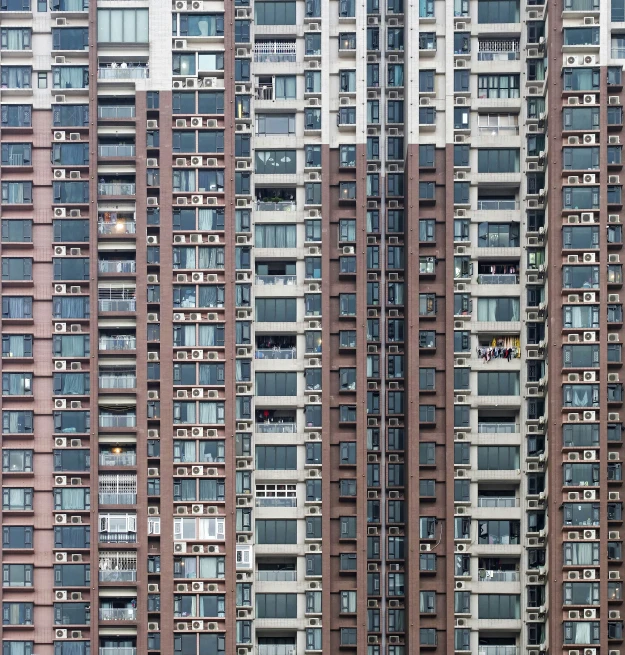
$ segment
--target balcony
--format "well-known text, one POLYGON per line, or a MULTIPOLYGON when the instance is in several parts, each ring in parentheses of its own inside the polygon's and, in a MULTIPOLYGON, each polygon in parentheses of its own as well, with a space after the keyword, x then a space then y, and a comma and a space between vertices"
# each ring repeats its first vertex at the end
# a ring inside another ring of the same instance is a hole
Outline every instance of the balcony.
POLYGON ((99 351, 115 351, 136 350, 136 337, 132 335, 121 335, 117 336, 100 336, 98 341, 99 351))
POLYGON ((98 118, 105 119, 115 119, 134 118, 136 114, 135 106, 127 105, 104 105, 98 107, 98 118))
POLYGON ((489 646, 483 646, 479 645, 478 648, 478 655, 519 655, 519 648, 516 646, 499 646, 495 645, 489 646))
POLYGON ((115 370, 109 369, 101 369, 99 373, 99 389, 135 389, 137 381, 136 370, 134 367, 126 369, 120 368, 115 370))
POLYGON ((99 581, 104 582, 135 582, 137 579, 137 570, 99 570, 99 581))
POLYGON ((136 312, 136 291, 134 287, 101 287, 99 290, 98 309, 102 312, 136 312))
POLYGON ((256 433, 274 434, 295 433, 296 431, 296 422, 265 422, 265 423, 256 423, 256 433))
POLYGON ((137 543, 137 537, 136 533, 132 532, 99 532, 99 543, 137 543))
POLYGON ((477 200, 477 210, 482 211, 507 211, 518 210, 520 206, 518 201, 512 200, 477 200))
POLYGON ((297 275, 255 275, 255 284, 258 285, 291 286, 297 283, 297 275))
POLYGON ((135 450, 130 452, 121 453, 109 452, 101 452, 99 455, 99 462, 100 466, 114 467, 123 466, 136 466, 137 459, 135 450))
POLYGON ((297 352, 295 347, 288 349, 281 349, 277 348, 273 349, 255 349, 255 358, 258 359, 285 360, 290 360, 297 359, 297 352))
POLYGON ((295 187, 272 188, 268 187, 262 188, 256 187, 256 211, 296 211, 296 191, 295 187))
POLYGON ((503 274, 499 275, 495 274, 480 274, 477 278, 478 284, 519 284, 519 276, 512 274, 503 274))
POLYGON ((509 434, 518 433, 520 430, 520 424, 505 422, 478 422, 478 433, 503 434, 509 434))
POLYGON ((296 202, 290 200, 284 201, 276 200, 278 201, 263 200, 259 200, 256 204, 256 211, 296 211, 296 202))
POLYGON ((129 66, 124 62, 118 64, 114 62, 108 65, 100 65, 98 68, 98 79, 103 80, 124 80, 145 79, 149 78, 149 66, 147 63, 142 65, 133 65, 129 66))
POLYGON ((257 655, 297 655, 295 644, 261 644, 259 643, 257 647, 257 655))
POLYGON ((114 222, 98 222, 98 234, 107 235, 115 235, 136 234, 136 224, 134 220, 126 220, 120 219, 114 222))
POLYGON ((133 182, 100 182, 98 185, 98 195, 102 197, 113 196, 134 196, 136 193, 136 184, 133 182))
POLYGON ((256 507, 290 508, 297 507, 297 497, 256 497, 256 507))
POLYGON ((268 41, 256 42, 254 46, 254 62, 259 63, 269 63, 296 62, 296 45, 295 41, 286 42, 268 41))
POLYGON ((98 655, 137 655, 137 649, 134 647, 100 647, 99 650, 98 655))
POLYGON ((297 581, 297 572, 294 570, 258 570, 257 573, 256 580, 264 582, 293 582, 297 581))
POLYGON ((104 412, 99 414, 99 427, 104 428, 136 428, 136 414, 126 413, 108 413, 104 412))
POLYGON ((134 274, 136 271, 136 260, 114 260, 98 260, 98 269, 99 273, 108 274, 134 274))
POLYGON ((99 611, 99 619, 102 621, 135 621, 137 617, 137 610, 133 607, 125 607, 123 608, 101 608, 99 611))
POLYGON ((480 582, 518 582, 520 579, 520 575, 518 571, 514 570, 500 570, 478 569, 478 578, 480 582))
POLYGON ((511 40, 503 39, 494 39, 487 41, 479 40, 479 48, 477 56, 478 61, 512 61, 520 59, 520 43, 518 39, 511 40))
POLYGON ((132 492, 99 492, 99 503, 109 505, 132 505, 136 504, 136 493, 132 492))
POLYGON ((130 144, 110 145, 98 145, 98 153, 99 157, 134 157, 136 153, 136 148, 135 144, 130 144))
POLYGON ((489 508, 514 508, 520 506, 519 498, 511 496, 495 497, 497 496, 480 496, 478 499, 478 507, 489 508))

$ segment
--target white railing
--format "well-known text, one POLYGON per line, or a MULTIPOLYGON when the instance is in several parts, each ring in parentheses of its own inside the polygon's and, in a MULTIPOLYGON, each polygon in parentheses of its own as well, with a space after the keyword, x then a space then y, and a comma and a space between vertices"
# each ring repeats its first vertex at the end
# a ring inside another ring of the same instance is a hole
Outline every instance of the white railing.
POLYGON ((136 493, 124 492, 126 493, 104 492, 99 492, 99 501, 101 504, 120 505, 131 505, 136 503, 136 493))
POLYGON ((117 375, 112 374, 108 375, 99 375, 99 389, 132 389, 136 388, 136 383, 137 379, 136 375, 117 375))
POLYGON ((261 433, 296 433, 296 422, 291 422, 289 423, 285 422, 283 423, 257 423, 256 428, 256 432, 261 433))
POLYGON ((105 621, 132 621, 136 620, 137 612, 136 608, 101 608, 99 611, 99 619, 105 621))
POLYGON ((292 201, 257 201, 256 206, 256 211, 296 211, 296 202, 292 201))
POLYGON ((102 466, 132 466, 136 465, 137 458, 136 457, 136 452, 131 452, 127 453, 122 453, 118 454, 112 453, 99 453, 99 464, 102 466))
POLYGON ((145 79, 149 77, 149 69, 146 67, 109 67, 98 67, 98 79, 145 79))
POLYGON ((297 507, 297 498, 293 497, 256 497, 256 507, 297 507))
POLYGON ((120 570, 116 571, 112 570, 99 570, 99 581, 106 582, 135 582, 137 579, 137 570, 120 570))
POLYGON ((136 415, 116 414, 99 414, 99 426, 105 428, 115 428, 119 427, 124 428, 132 428, 136 427, 136 415))
POLYGON ((254 49, 254 62, 267 62, 271 63, 286 62, 296 62, 296 46, 295 42, 265 42, 255 44, 254 49))
POLYGON ((99 655, 137 655, 137 649, 133 647, 99 647, 99 655))
POLYGON ((128 312, 128 311, 132 312, 136 311, 136 300, 132 299, 98 299, 98 307, 100 311, 107 312, 128 312))
POLYGON ((297 281, 297 275, 256 275, 255 280, 256 285, 275 285, 280 286, 295 285, 297 281))
POLYGON ((136 146, 133 144, 126 145, 98 145, 98 154, 102 157, 121 157, 134 156, 136 151, 136 146))
POLYGON ((497 210, 495 211, 515 210, 519 209, 519 204, 517 201, 509 200, 477 200, 477 209, 484 211, 490 211, 497 210))
POLYGON ((519 284, 519 276, 514 274, 478 274, 478 284, 519 284))
POLYGON ((257 655, 296 655, 296 647, 286 644, 259 644, 257 648, 257 655))
POLYGON ((256 349, 255 354, 256 359, 297 359, 297 352, 295 347, 287 349, 256 349))
POLYGON ((519 649, 515 646, 478 646, 478 655, 518 655, 519 649))
POLYGON ((98 183, 98 194, 102 196, 128 196, 135 195, 136 191, 136 183, 98 183))
POLYGON ((520 431, 520 425, 515 423, 489 423, 478 423, 478 433, 504 433, 506 434, 517 433, 520 431))
POLYGON ((99 337, 99 351, 122 350, 136 350, 136 337, 126 336, 121 336, 117 337, 99 337))
POLYGON ((136 225, 135 221, 118 220, 114 222, 98 222, 98 234, 136 234, 136 225))
POLYGON ((136 262, 131 260, 98 260, 98 269, 100 273, 136 273, 136 262))
POLYGON ((297 571, 274 571, 262 570, 257 572, 257 581, 274 582, 290 582, 297 581, 297 571))
POLYGON ((519 498, 509 497, 478 497, 478 507, 491 508, 513 508, 519 506, 519 498))
POLYGON ((125 106, 102 106, 98 107, 98 118, 134 118, 136 114, 136 110, 134 106, 125 106))
POLYGON ((519 51, 492 51, 480 50, 477 57, 478 61, 511 61, 520 59, 520 55, 519 51))

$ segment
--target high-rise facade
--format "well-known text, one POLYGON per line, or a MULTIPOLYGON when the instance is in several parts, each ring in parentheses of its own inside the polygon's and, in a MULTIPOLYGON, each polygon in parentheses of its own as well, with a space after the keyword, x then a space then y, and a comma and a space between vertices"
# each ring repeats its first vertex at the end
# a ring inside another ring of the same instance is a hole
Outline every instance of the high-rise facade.
POLYGON ((622 489, 623 371, 622 152, 625 1, 565 0, 543 4, 510 0, 0 0, 0 89, 2 320, 2 655, 277 655, 332 654, 622 655, 623 643, 622 489))

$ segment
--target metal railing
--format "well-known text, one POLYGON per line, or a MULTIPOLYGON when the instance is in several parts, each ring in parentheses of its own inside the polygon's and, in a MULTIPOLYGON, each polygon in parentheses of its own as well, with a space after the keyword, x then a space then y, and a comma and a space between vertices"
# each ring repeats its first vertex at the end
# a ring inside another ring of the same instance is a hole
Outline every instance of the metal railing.
POLYGON ((99 619, 105 621, 132 621, 136 620, 137 614, 136 608, 128 607, 130 608, 101 608, 99 611, 99 619))
POLYGON ((113 453, 99 453, 99 464, 102 466, 132 466, 136 465, 137 459, 136 452, 130 452, 126 453, 117 454, 113 453))
POLYGON ((119 67, 98 67, 98 79, 145 79, 149 78, 149 69, 146 67, 129 67, 125 68, 119 67))
POLYGON ((257 201, 256 206, 256 211, 296 211, 296 201, 257 201))
POLYGON ((137 379, 136 375, 99 375, 99 389, 132 389, 136 388, 137 379))
POLYGON ((105 428, 115 428, 119 427, 124 428, 132 428, 136 427, 136 415, 124 414, 99 414, 99 426, 105 428))
POLYGON ((136 350, 136 337, 124 336, 117 337, 99 337, 99 351, 122 350, 136 350))
POLYGON ((136 299, 98 299, 98 307, 101 312, 132 312, 136 311, 136 299))
POLYGON ((296 46, 295 42, 265 42, 263 43, 256 43, 254 47, 254 61, 258 63, 263 62, 275 63, 284 62, 296 62, 296 46))
POLYGON ((479 569, 478 574, 479 580, 485 582, 518 582, 520 579, 520 575, 518 571, 506 570, 493 570, 479 569))
POLYGON ((478 507, 491 508, 513 508, 519 506, 519 498, 511 497, 478 497, 478 507))
POLYGON ((127 532, 123 533, 117 532, 99 532, 99 543, 136 543, 137 539, 136 533, 127 532))
POLYGON ((288 349, 256 349, 255 354, 255 359, 285 359, 289 360, 297 358, 297 352, 295 347, 288 349))
POLYGON ((134 647, 99 647, 99 655, 137 655, 137 649, 134 647))
POLYGON ((136 261, 130 260, 98 260, 98 269, 100 273, 136 273, 136 261))
POLYGON ((517 201, 509 200, 477 200, 477 209, 483 211, 496 211, 515 210, 519 209, 519 204, 517 201))
POLYGON ((135 106, 98 106, 98 118, 134 118, 136 114, 136 110, 135 106))
POLYGON ((505 136, 515 135, 519 135, 519 127, 513 125, 509 126, 505 125, 494 125, 492 126, 478 125, 478 133, 485 134, 489 133, 493 135, 497 135, 503 132, 505 136))
POLYGON ((519 276, 515 274, 479 274, 477 280, 479 284, 519 284, 519 276))
POLYGON ((520 59, 520 51, 478 51, 478 55, 477 57, 478 61, 511 61, 520 59))
POLYGON ((102 157, 131 157, 135 156, 136 150, 136 146, 133 144, 129 144, 125 145, 98 145, 98 155, 102 157))
POLYGON ((289 497, 285 498, 281 497, 256 497, 256 507, 297 507, 297 498, 293 497, 289 497))
POLYGON ((121 570, 117 571, 113 570, 99 570, 99 581, 106 582, 135 582, 137 579, 137 570, 121 570))
POLYGON ((500 433, 508 434, 517 433, 520 431, 520 424, 503 422, 502 423, 488 422, 486 423, 478 423, 478 433, 489 433, 493 434, 500 433))
POLYGON ((125 493, 109 492, 99 492, 99 501, 101 504, 118 505, 131 505, 136 504, 136 493, 124 492, 125 493))
POLYGON ((101 196, 131 196, 136 194, 136 183, 120 183, 114 182, 112 183, 98 183, 98 194, 101 196))
POLYGON ((499 646, 496 645, 492 646, 478 646, 478 655, 518 655, 519 651, 518 647, 514 646, 499 646))
POLYGON ((286 644, 258 644, 257 649, 257 655, 296 655, 296 647, 286 644))
POLYGON ((297 275, 256 275, 255 280, 255 284, 260 285, 279 285, 277 286, 295 285, 297 281, 297 275))
POLYGON ((114 222, 98 222, 98 234, 136 234, 136 221, 118 220, 114 222))
POLYGON ((260 85, 255 88, 255 96, 257 100, 274 100, 274 89, 273 85, 260 85))
POLYGON ((296 422, 291 422, 289 423, 286 422, 282 423, 256 423, 256 433, 296 433, 296 422))
POLYGON ((290 582, 297 581, 297 572, 295 571, 282 570, 278 571, 260 570, 257 573, 257 581, 274 582, 290 582))
POLYGON ((621 58, 625 58, 625 48, 617 47, 612 47, 611 52, 612 59, 613 58, 617 59, 621 58))

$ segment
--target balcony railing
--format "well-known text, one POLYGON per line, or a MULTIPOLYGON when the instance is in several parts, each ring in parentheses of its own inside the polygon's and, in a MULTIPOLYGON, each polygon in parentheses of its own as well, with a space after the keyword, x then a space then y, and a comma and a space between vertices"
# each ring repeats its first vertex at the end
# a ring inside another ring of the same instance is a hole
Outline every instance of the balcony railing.
POLYGON ((485 423, 478 423, 478 433, 489 433, 493 434, 500 433, 508 434, 517 433, 520 431, 520 425, 515 423, 492 423, 489 422, 485 423))
POLYGON ((98 299, 98 305, 99 311, 106 312, 132 312, 136 311, 136 299, 98 299))
POLYGON ((105 428, 132 428, 136 427, 136 415, 118 414, 99 414, 99 426, 105 428))
POLYGON ((136 543, 137 539, 136 537, 136 533, 126 532, 99 532, 99 543, 136 543))
POLYGON ((132 260, 98 260, 98 269, 100 273, 136 273, 136 261, 132 260))
POLYGON ((280 286, 295 285, 297 281, 297 275, 256 275, 255 280, 256 285, 275 285, 280 286))
POLYGON ((512 61, 520 59, 520 55, 519 51, 479 51, 477 56, 478 61, 512 61))
POLYGON ((256 100, 274 100, 274 89, 273 85, 260 85, 255 88, 256 100))
POLYGON ((99 492, 99 501, 101 504, 116 505, 131 505, 136 504, 136 493, 126 492, 122 493, 116 492, 99 492))
POLYGON ((136 608, 104 608, 99 610, 99 619, 105 621, 132 621, 136 620, 137 614, 136 608))
POLYGON ((149 69, 146 67, 128 67, 124 68, 120 66, 112 67, 98 67, 98 79, 144 79, 149 78, 149 69))
POLYGON ((266 62, 270 63, 289 62, 296 62, 296 44, 293 42, 266 42, 254 44, 254 61, 258 63, 266 62))
POLYGON ((102 466, 135 466, 137 461, 136 452, 130 452, 121 454, 109 453, 99 453, 99 464, 102 466))
POLYGON ((137 380, 136 375, 99 375, 99 389, 132 389, 136 388, 136 382, 137 380))
POLYGON ((290 582, 297 581, 297 572, 293 571, 283 570, 279 571, 259 570, 257 573, 257 580, 267 582, 290 582))
POLYGON ((477 280, 479 284, 519 284, 519 276, 514 274, 479 274, 477 280))
POLYGON ((513 508, 519 506, 519 499, 512 497, 478 497, 478 507, 491 508, 513 508))
POLYGON ((256 359, 286 359, 290 360, 292 359, 296 359, 297 355, 296 347, 289 349, 256 349, 255 354, 256 359))
POLYGON ((501 134, 505 136, 519 135, 519 129, 518 125, 496 125, 490 126, 482 125, 478 125, 478 132, 481 134, 486 134, 497 135, 501 134))
POLYGON ((481 211, 506 211, 519 209, 519 204, 517 201, 509 200, 477 200, 477 209, 481 211))
POLYGON ((295 646, 293 646, 286 644, 258 644, 257 655, 297 655, 295 646))
POLYGON ((297 507, 297 498, 291 497, 284 498, 280 497, 264 497, 258 498, 257 496, 256 501, 256 507, 282 507, 286 508, 297 507))
POLYGON ((296 433, 296 422, 284 422, 282 423, 257 423, 256 428, 256 432, 261 433, 296 433))
POLYGON ((483 582, 518 582, 520 579, 520 575, 518 571, 506 571, 479 569, 478 574, 479 580, 483 582))
POLYGON ((611 52, 611 56, 616 59, 625 58, 625 48, 613 47, 612 46, 611 52))
POLYGON ((136 110, 134 106, 125 106, 102 106, 98 107, 98 117, 105 119, 128 118, 134 118, 136 114, 136 110))
POLYGON ((137 649, 133 647, 99 647, 99 655, 137 655, 137 649))
POLYGON ((98 183, 98 194, 101 196, 133 196, 136 192, 136 183, 120 183, 115 182, 111 183, 98 183))
POLYGON ((136 350, 136 337, 124 336, 117 337, 99 337, 99 351, 124 350, 136 350))
POLYGON ((256 206, 257 211, 296 211, 296 202, 288 200, 289 201, 257 201, 256 206))
POLYGON ((136 222, 128 220, 118 220, 113 222, 98 222, 98 234, 117 234, 121 235, 126 234, 136 234, 136 222))
POLYGON ((519 651, 518 647, 514 646, 499 646, 496 645, 492 646, 478 646, 478 655, 518 655, 519 651))
POLYGON ((99 570, 99 581, 106 582, 135 582, 137 579, 137 570, 121 570, 117 571, 111 570, 99 570))
POLYGON ((98 153, 100 157, 134 157, 136 152, 136 146, 133 144, 129 144, 125 145, 98 145, 98 153))

